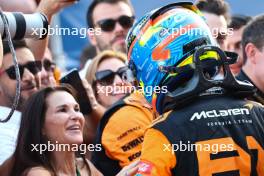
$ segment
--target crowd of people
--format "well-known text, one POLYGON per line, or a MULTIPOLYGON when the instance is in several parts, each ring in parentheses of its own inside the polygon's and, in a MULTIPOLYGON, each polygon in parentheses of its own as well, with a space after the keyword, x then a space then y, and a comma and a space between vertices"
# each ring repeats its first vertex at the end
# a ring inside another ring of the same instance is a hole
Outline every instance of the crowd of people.
MULTIPOLYGON (((89 40, 92 46, 84 51, 82 57, 85 62, 79 73, 92 109, 88 115, 81 112, 77 96, 78 90, 67 84, 60 84, 60 69, 52 55, 49 36, 43 40, 26 39, 12 42, 16 53, 21 81, 21 89, 18 107, 7 122, 0 122, 0 176, 65 176, 97 176, 101 175, 110 176, 169 176, 174 175, 195 176, 232 175, 264 176, 264 26, 264 13, 253 17, 242 15, 231 15, 228 3, 223 0, 199 0, 194 4, 187 2, 172 3, 146 13, 143 17, 135 18, 135 11, 130 0, 93 0, 87 7, 86 19, 89 29, 100 30, 100 34, 88 32, 89 40)), ((17 92, 16 72, 8 42, 0 38, 0 120, 4 121, 11 109, 17 92)), ((44 13, 50 23, 57 12, 75 3, 75 0, 36 0, 18 1, 14 4, 12 0, 0 0, 0 6, 3 11, 20 11, 28 13, 39 12, 44 13)))

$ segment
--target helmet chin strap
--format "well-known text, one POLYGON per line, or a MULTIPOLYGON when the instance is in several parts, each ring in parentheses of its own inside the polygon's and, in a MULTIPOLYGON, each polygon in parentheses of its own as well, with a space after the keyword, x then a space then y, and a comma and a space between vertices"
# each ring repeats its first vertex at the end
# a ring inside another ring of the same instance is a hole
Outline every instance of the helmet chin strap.
MULTIPOLYGON (((176 84, 173 80, 175 77, 169 82, 168 86, 175 87, 175 89, 171 89, 165 94, 161 94, 157 95, 156 107, 157 111, 161 114, 165 112, 178 107, 183 106, 188 103, 197 99, 198 97, 210 94, 227 94, 231 96, 240 97, 245 97, 253 94, 255 90, 253 85, 249 83, 243 82, 236 80, 230 70, 229 65, 235 62, 237 58, 237 53, 225 52, 217 47, 213 46, 202 46, 194 52, 193 63, 188 65, 184 66, 186 68, 180 68, 174 67, 174 71, 180 75, 183 73, 193 72, 193 75, 186 79, 185 78, 185 82, 178 83, 176 84), (215 79, 212 77, 210 77, 206 71, 206 69, 220 66, 224 69, 224 74, 223 79, 215 79), (212 58, 211 62, 205 62, 201 61, 200 57, 207 51, 213 51, 217 53, 219 57, 219 60, 212 58), (173 83, 171 86, 169 84, 173 83), (175 85, 180 85, 176 87, 175 85)), ((172 70, 170 67, 170 73, 172 70)))

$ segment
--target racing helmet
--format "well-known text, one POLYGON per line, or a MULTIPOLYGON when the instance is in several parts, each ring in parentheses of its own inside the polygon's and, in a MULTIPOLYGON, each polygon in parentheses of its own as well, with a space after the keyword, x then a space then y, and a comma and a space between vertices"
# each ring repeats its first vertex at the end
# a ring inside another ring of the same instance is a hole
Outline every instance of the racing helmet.
MULTIPOLYGON (((210 30, 201 13, 191 2, 183 2, 179 3, 173 3, 152 11, 143 16, 130 30, 126 38, 129 66, 143 91, 143 93, 148 102, 152 104, 153 108, 159 112, 160 107, 159 107, 166 91, 171 91, 178 85, 192 76, 190 72, 178 74, 164 71, 164 68, 177 67, 185 66, 193 62, 192 58, 195 50, 200 46, 211 45, 217 46, 215 39, 211 36, 210 30)), ((210 70, 211 74, 215 74, 217 70, 210 70)), ((215 56, 210 56, 211 58, 215 56)))

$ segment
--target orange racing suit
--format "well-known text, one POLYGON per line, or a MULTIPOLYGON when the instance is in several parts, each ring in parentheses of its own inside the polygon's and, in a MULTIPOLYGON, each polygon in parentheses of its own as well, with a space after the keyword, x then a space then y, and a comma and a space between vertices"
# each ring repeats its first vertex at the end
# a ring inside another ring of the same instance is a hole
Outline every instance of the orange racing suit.
POLYGON ((219 96, 213 98, 205 97, 193 102, 187 106, 174 109, 162 115, 164 117, 155 122, 151 128, 146 131, 142 150, 140 167, 137 176, 217 176, 264 176, 264 110, 263 106, 255 102, 237 99, 225 96, 219 96))
POLYGON ((100 123, 99 128, 97 132, 96 139, 96 144, 102 144, 102 151, 92 153, 92 161, 94 164, 103 174, 108 176, 115 175, 120 171, 122 167, 126 166, 140 157, 143 139, 143 137, 145 130, 151 123, 155 117, 151 107, 145 99, 143 95, 139 91, 131 94, 127 97, 113 105, 104 115, 100 123))

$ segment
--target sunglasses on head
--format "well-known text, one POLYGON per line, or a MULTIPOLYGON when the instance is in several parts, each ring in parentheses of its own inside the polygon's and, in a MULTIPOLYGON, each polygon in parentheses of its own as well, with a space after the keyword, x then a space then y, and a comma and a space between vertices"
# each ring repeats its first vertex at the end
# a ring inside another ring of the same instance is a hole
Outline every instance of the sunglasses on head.
MULTIPOLYGON (((24 73, 24 69, 27 68, 31 73, 35 75, 36 73, 40 72, 42 68, 42 64, 41 61, 30 61, 32 62, 27 62, 27 63, 22 65, 20 64, 18 65, 21 79, 22 79, 24 73)), ((4 73, 5 71, 9 77, 9 78, 14 80, 16 79, 15 66, 13 66, 15 65, 11 66, 7 69, 0 72, 0 75, 4 73)))
POLYGON ((129 70, 127 66, 119 68, 116 72, 115 72, 111 70, 105 70, 97 72, 96 71, 95 78, 96 76, 96 81, 100 84, 105 86, 109 85, 112 85, 114 83, 115 75, 117 75, 124 81, 130 81, 128 80, 130 75, 129 74, 129 70))
POLYGON ((102 30, 108 32, 110 32, 114 30, 116 23, 117 22, 125 29, 127 29, 131 27, 132 27, 132 26, 134 22, 135 17, 133 16, 130 17, 130 16, 123 15, 121 16, 117 19, 106 19, 98 21, 97 23, 102 30))
POLYGON ((44 59, 42 64, 43 64, 44 69, 49 72, 53 72, 56 66, 55 63, 47 59, 44 59))

